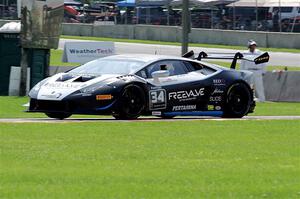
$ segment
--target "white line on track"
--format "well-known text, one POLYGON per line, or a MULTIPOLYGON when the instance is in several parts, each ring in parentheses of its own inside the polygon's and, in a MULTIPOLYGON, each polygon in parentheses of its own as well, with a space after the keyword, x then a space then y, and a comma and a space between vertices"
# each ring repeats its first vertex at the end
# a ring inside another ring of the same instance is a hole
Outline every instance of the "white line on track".
POLYGON ((142 117, 136 120, 114 120, 116 119, 110 117, 104 118, 71 118, 63 120, 58 120, 47 118, 2 118, 0 119, 0 123, 74 123, 95 122, 168 122, 173 121, 171 122, 182 121, 208 121, 206 120, 215 121, 224 121, 237 120, 241 121, 248 120, 300 120, 300 116, 246 116, 246 117, 235 119, 237 118, 227 118, 205 117, 177 117, 173 119, 163 119, 156 117, 142 117))

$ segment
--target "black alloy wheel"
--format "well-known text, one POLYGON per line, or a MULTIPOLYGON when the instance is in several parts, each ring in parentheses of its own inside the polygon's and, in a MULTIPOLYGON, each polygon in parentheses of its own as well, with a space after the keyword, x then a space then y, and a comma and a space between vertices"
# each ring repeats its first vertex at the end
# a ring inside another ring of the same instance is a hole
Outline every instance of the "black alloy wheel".
POLYGON ((143 90, 140 86, 136 85, 129 85, 124 88, 124 89, 120 98, 119 101, 116 111, 114 111, 113 116, 117 119, 124 119, 128 120, 132 119, 136 119, 140 116, 144 109, 145 108, 146 100, 145 94, 143 90))
POLYGON ((227 92, 227 95, 224 109, 224 113, 223 117, 230 118, 240 118, 246 115, 249 111, 251 103, 251 92, 249 88, 243 83, 237 83, 230 86, 227 92))

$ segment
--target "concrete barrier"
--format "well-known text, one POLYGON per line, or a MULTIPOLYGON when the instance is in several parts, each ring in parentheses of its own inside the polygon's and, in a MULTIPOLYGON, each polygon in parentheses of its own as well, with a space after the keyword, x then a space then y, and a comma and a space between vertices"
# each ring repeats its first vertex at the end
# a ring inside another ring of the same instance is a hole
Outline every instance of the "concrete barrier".
MULTIPOLYGON (((173 42, 181 42, 181 27, 171 26, 140 25, 104 25, 65 23, 62 26, 62 35, 84 36, 107 37, 115 38, 134 39, 149 40, 173 42)), ((190 42, 194 43, 213 44, 233 45, 244 46, 250 38, 257 41, 261 47, 284 48, 300 49, 300 33, 282 33, 264 32, 242 31, 225 30, 205 29, 192 28, 190 35, 190 42)), ((0 26, 11 21, 8 20, 0 20, 0 26)))
POLYGON ((265 76, 264 77, 264 83, 266 99, 268 101, 274 101, 279 102, 277 101, 288 102, 300 102, 300 71, 292 71, 290 72, 267 72, 265 76))
POLYGON ((192 29, 190 36, 190 42, 195 43, 217 44, 228 45, 246 46, 248 40, 250 39, 254 39, 259 45, 264 47, 268 46, 267 41, 267 34, 269 33, 264 32, 260 32, 240 31, 222 30, 202 29, 192 29))
POLYGON ((62 25, 62 34, 76 36, 93 36, 93 28, 94 28, 93 24, 75 24, 67 23, 62 25))
MULTIPOLYGON (((133 39, 135 38, 134 34, 135 35, 134 31, 135 31, 134 27, 127 25, 95 25, 94 27, 92 36, 99 37, 103 37, 120 38, 133 39)), ((64 35, 64 32, 63 33, 64 35)))
MULTIPOLYGON (((63 24, 63 35, 76 35, 85 36, 108 37, 114 38, 135 39, 159 41, 174 42, 181 42, 181 27, 169 26, 140 25, 89 25, 83 26, 80 24, 63 24), (82 30, 82 28, 86 28, 86 30, 82 30)), ((191 43, 215 44, 230 45, 244 46, 249 39, 253 39, 259 43, 260 47, 285 48, 300 49, 300 33, 281 33, 263 32, 241 31, 224 30, 202 29, 192 28, 189 39, 191 43)))
POLYGON ((293 33, 270 33, 266 34, 266 47, 271 47, 276 48, 280 47, 281 48, 289 48, 300 49, 300 33, 297 34, 293 33))

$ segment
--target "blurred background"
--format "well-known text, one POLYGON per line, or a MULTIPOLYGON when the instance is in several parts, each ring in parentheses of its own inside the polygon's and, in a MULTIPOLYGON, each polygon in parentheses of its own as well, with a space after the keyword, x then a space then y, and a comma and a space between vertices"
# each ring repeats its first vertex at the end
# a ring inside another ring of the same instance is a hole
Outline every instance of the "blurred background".
MULTIPOLYGON (((300 32, 300 0, 190 0, 189 5, 191 24, 192 28, 220 29, 231 30, 266 31, 275 32, 300 32)), ((64 23, 90 23, 123 24, 138 24, 159 25, 180 26, 182 13, 182 0, 127 0, 117 1, 69 0, 65 0, 64 5, 64 23)), ((18 5, 21 0, 0 0, 0 19, 5 19, 9 20, 18 19, 18 5)))

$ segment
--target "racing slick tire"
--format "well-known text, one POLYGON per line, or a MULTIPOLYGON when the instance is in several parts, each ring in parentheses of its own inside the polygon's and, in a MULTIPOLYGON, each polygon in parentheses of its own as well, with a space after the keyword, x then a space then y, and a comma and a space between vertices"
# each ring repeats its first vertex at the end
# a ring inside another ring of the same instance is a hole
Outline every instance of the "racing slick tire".
POLYGON ((246 115, 249 111, 251 105, 251 101, 252 97, 251 96, 251 92, 247 86, 243 83, 236 83, 232 85, 228 89, 224 108, 224 112, 223 117, 228 118, 241 118, 246 115))
POLYGON ((129 85, 124 88, 121 96, 120 97, 119 102, 117 108, 114 112, 113 115, 116 119, 123 120, 128 120, 137 119, 141 114, 144 110, 146 102, 146 98, 145 94, 143 90, 140 86, 136 85, 129 85))
POLYGON ((54 112, 50 113, 44 113, 50 118, 62 120, 67 118, 71 116, 73 114, 67 113, 59 113, 54 112))

